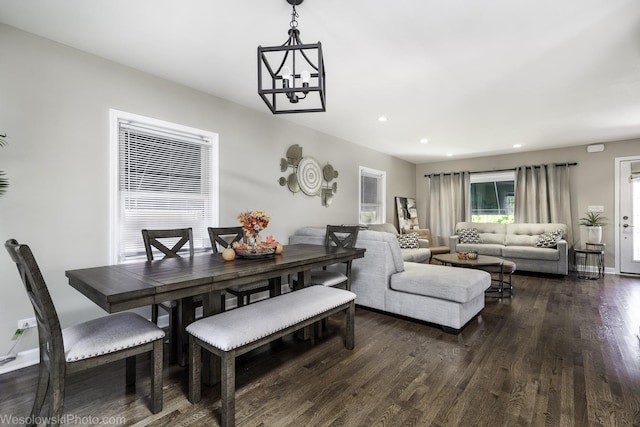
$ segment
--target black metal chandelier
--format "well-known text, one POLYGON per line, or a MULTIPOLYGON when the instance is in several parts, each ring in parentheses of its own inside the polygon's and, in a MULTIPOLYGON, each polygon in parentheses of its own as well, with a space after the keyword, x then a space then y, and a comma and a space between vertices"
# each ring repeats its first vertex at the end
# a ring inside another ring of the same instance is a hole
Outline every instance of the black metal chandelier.
POLYGON ((309 44, 304 44, 300 41, 297 19, 298 15, 296 8, 304 0, 286 0, 292 7, 292 18, 288 32, 289 36, 286 42, 280 46, 266 47, 258 46, 258 92, 273 114, 312 112, 326 112, 325 85, 325 71, 321 43, 309 44))

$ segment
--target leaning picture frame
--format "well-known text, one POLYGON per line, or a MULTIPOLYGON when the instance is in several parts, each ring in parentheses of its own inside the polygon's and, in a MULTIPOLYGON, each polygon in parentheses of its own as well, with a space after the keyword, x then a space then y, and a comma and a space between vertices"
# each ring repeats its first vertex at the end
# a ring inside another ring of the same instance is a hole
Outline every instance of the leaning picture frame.
POLYGON ((401 233, 406 233, 411 230, 420 228, 418 220, 416 202, 414 198, 402 197, 395 197, 398 221, 398 228, 401 233))

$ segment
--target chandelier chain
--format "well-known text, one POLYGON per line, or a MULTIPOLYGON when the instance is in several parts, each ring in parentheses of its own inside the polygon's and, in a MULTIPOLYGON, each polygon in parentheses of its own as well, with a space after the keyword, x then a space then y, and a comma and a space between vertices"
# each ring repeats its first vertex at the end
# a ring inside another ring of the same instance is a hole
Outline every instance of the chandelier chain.
POLYGON ((297 11, 296 12, 295 4, 292 4, 292 11, 291 16, 292 16, 290 24, 290 28, 294 29, 297 28, 298 24, 297 20, 295 19, 299 17, 299 15, 297 11))

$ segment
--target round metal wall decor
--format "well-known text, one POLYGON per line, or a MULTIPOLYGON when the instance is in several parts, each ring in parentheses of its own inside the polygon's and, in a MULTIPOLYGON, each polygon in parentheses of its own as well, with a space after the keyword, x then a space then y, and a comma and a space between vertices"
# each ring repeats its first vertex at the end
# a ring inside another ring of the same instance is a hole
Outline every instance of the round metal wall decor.
POLYGON ((313 196, 317 195, 322 186, 322 172, 319 164, 313 157, 303 157, 299 162, 297 170, 298 183, 302 191, 309 196, 313 196))
POLYGON ((338 172, 328 163, 323 167, 320 166, 319 162, 312 157, 302 157, 302 147, 296 144, 289 147, 286 154, 286 158, 280 159, 280 166, 281 172, 286 172, 290 167, 294 170, 286 177, 280 177, 278 181, 281 186, 287 186, 289 190, 294 194, 301 191, 308 196, 317 196, 321 197, 322 205, 328 207, 331 203, 334 195, 337 191, 337 183, 332 181, 338 177, 338 172))

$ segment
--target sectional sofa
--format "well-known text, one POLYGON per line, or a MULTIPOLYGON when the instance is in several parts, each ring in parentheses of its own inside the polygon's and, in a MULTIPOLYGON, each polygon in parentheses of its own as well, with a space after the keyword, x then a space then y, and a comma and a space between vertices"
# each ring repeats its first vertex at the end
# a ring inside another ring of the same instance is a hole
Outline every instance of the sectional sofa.
POLYGON ((535 223, 501 224, 466 222, 459 222, 456 226, 456 235, 450 236, 449 243, 451 252, 468 252, 472 250, 484 255, 495 256, 515 263, 518 271, 542 272, 563 275, 568 275, 568 245, 566 239, 567 225, 558 223, 535 223), (479 241, 463 243, 459 232, 465 233, 474 229, 478 231, 479 241), (552 242, 544 237, 549 236, 559 231, 561 237, 552 242), (538 246, 539 242, 543 242, 543 246, 538 246))
MULTIPOLYGON (((400 248, 404 261, 424 263, 429 263, 431 259, 431 252, 429 248, 429 241, 418 237, 418 248, 400 248)), ((395 236, 397 236, 398 232, 395 226, 390 223, 385 223, 381 224, 374 224, 363 226, 369 230, 390 233, 395 236)))
MULTIPOLYGON (((446 332, 457 333, 484 309, 484 291, 491 286, 490 274, 484 271, 413 262, 405 262, 396 237, 393 233, 365 230, 361 230, 358 235, 356 247, 367 249, 364 258, 354 260, 352 265, 351 290, 357 295, 356 305, 415 319, 441 326, 446 332)), ((308 227, 299 230, 288 240, 292 244, 324 244, 325 228, 308 227)))

